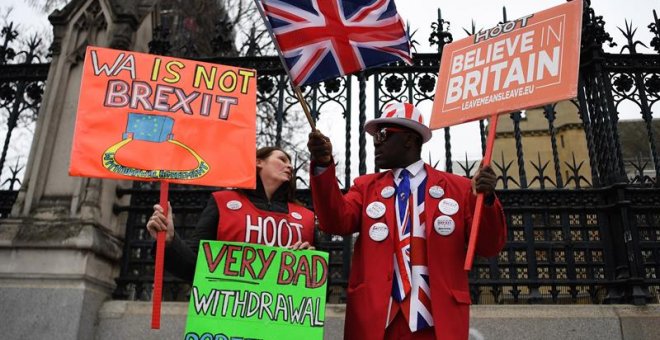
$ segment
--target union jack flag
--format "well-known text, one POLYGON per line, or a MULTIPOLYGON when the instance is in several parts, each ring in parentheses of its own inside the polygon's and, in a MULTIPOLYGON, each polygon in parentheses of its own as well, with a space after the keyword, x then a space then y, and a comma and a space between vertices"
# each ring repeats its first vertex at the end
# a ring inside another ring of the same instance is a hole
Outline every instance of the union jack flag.
POLYGON ((313 83, 400 60, 411 64, 410 43, 401 18, 398 14, 393 0, 257 0, 267 19, 267 25, 272 31, 295 86, 313 83))

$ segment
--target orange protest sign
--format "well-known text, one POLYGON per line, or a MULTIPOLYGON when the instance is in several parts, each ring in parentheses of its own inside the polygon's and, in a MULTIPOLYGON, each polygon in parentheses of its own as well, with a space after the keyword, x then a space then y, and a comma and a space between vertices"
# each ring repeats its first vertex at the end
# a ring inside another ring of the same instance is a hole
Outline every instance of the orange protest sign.
POLYGON ((549 103, 576 97, 579 62, 582 9, 582 0, 577 0, 508 22, 444 46, 430 125, 433 130, 483 118, 495 114, 540 106, 549 103))
POLYGON ((255 170, 256 164, 256 70, 96 47, 87 47, 69 170, 70 175, 135 180, 160 180, 178 183, 253 188, 256 184, 255 170))

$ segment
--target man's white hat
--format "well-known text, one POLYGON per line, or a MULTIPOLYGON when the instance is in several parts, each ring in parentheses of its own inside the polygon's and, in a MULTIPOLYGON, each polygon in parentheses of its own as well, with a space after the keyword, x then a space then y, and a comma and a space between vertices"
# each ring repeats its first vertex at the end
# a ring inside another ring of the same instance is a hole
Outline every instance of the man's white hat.
POLYGON ((398 102, 393 102, 388 104, 384 107, 381 118, 369 120, 365 125, 365 131, 372 135, 376 133, 380 124, 391 124, 403 126, 416 132, 421 135, 424 143, 431 139, 432 132, 424 122, 424 119, 420 110, 410 103, 398 102))

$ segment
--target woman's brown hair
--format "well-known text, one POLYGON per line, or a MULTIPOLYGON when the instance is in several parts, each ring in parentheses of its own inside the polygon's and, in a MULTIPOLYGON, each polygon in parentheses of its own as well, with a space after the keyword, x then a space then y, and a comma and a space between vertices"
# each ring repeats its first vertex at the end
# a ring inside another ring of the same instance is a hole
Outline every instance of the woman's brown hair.
MULTIPOLYGON (((266 159, 275 151, 279 151, 285 154, 291 163, 292 160, 289 154, 281 148, 273 146, 267 146, 269 147, 264 147, 257 149, 256 154, 256 158, 262 160, 266 159)), ((289 202, 300 203, 295 199, 296 188, 296 184, 297 178, 296 180, 295 168, 293 171, 291 178, 288 183, 289 187, 287 191, 287 201, 289 202)))

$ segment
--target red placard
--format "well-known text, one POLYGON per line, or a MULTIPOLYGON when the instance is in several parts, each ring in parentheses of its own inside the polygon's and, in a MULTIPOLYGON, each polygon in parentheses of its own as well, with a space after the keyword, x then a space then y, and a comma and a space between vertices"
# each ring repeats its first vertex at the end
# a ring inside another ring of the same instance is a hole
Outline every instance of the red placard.
POLYGON ((256 184, 256 70, 96 47, 87 47, 69 171, 70 175, 135 180, 157 180, 177 183, 254 188, 256 184))

